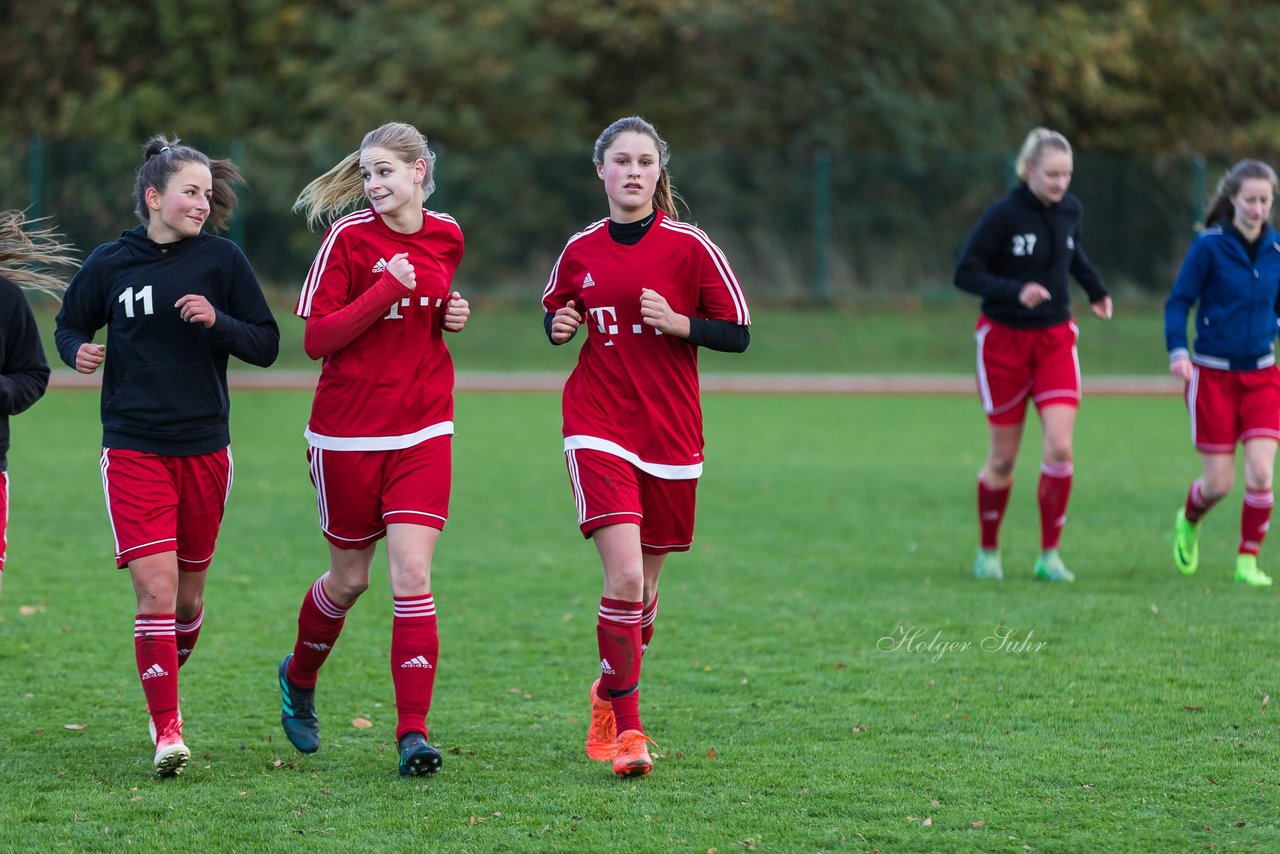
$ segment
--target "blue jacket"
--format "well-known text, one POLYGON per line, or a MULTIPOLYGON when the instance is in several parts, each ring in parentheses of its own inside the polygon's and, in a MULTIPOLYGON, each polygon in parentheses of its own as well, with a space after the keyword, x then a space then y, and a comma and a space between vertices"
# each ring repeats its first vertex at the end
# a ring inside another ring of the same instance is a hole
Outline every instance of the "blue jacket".
POLYGON ((1191 307, 1196 304, 1194 362, 1207 367, 1234 370, 1255 370, 1275 364, 1273 343, 1280 326, 1280 233, 1268 225, 1263 233, 1256 260, 1251 260, 1243 240, 1234 229, 1217 226, 1205 229, 1191 244, 1165 305, 1165 335, 1170 361, 1189 356, 1187 322, 1191 307))
POLYGON ((77 349, 104 326, 108 329, 101 402, 104 447, 130 449, 167 456, 185 456, 209 453, 229 445, 229 399, 226 374, 229 355, 264 368, 273 363, 278 353, 279 330, 248 260, 231 240, 204 234, 162 246, 151 241, 141 226, 96 249, 70 282, 57 318, 55 340, 62 360, 74 368, 77 349), (174 303, 185 294, 203 294, 218 312, 213 328, 183 321, 174 303))

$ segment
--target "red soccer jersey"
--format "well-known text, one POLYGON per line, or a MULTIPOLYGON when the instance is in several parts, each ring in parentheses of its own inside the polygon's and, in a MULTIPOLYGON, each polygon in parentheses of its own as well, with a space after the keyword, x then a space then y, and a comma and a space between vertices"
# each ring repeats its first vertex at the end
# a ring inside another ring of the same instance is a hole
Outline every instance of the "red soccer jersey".
POLYGON ((457 223, 449 215, 426 211, 421 231, 405 235, 390 229, 372 209, 366 209, 339 219, 328 228, 294 310, 302 318, 323 318, 340 310, 389 277, 397 287, 381 314, 346 344, 324 357, 306 436, 313 446, 334 450, 388 450, 410 447, 433 436, 452 434, 454 372, 451 358, 443 339, 443 317, 455 271, 463 255, 464 241, 457 223), (385 271, 391 257, 406 252, 415 272, 416 288, 409 292, 385 271))
POLYGON ((701 475, 703 440, 696 347, 643 324, 640 311, 641 290, 647 288, 662 294, 676 313, 749 325, 750 317, 743 293, 722 251, 697 227, 670 220, 659 210, 654 223, 638 243, 630 246, 617 243, 608 234, 608 219, 597 222, 570 239, 556 264, 543 295, 544 310, 554 312, 573 300, 588 332, 577 365, 565 385, 562 408, 565 449, 587 448, 614 453, 649 473, 666 479, 690 479, 701 475))

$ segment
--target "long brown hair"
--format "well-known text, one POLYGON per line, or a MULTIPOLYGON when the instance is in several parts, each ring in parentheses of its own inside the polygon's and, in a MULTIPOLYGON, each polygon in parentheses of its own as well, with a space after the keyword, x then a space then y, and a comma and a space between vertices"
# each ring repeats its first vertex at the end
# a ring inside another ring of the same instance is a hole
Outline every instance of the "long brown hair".
POLYGON ((641 117, 633 116, 619 119, 610 124, 598 137, 593 148, 593 161, 598 166, 603 165, 605 152, 620 134, 629 132, 644 134, 653 139, 659 151, 660 172, 653 198, 654 205, 672 220, 679 221, 677 204, 683 205, 684 201, 675 190, 668 171, 669 151, 668 143, 660 136, 653 125, 641 117))
POLYGON ((1234 210, 1233 197, 1239 193, 1244 180, 1251 179, 1269 180, 1274 195, 1280 192, 1277 185, 1277 173, 1267 164, 1258 160, 1246 159, 1238 162, 1221 178, 1208 208, 1204 221, 1204 227, 1222 224, 1230 224, 1234 219, 1234 210))
POLYGON ((44 292, 57 297, 66 289, 65 281, 50 268, 66 268, 70 271, 78 267, 80 263, 75 256, 75 249, 50 225, 38 225, 47 221, 43 219, 28 221, 22 210, 7 210, 0 213, 0 274, 20 286, 44 292))
POLYGON ((301 192, 293 204, 293 211, 305 215, 310 229, 337 215, 364 199, 364 181, 359 168, 359 159, 363 150, 372 147, 384 148, 401 158, 403 162, 410 164, 421 158, 427 165, 423 181, 423 199, 428 198, 435 190, 434 173, 435 153, 430 150, 426 137, 411 124, 391 121, 365 134, 359 148, 346 156, 326 172, 312 181, 301 192))
POLYGON ((150 210, 146 203, 146 191, 151 187, 163 194, 172 177, 188 162, 198 162, 210 169, 212 180, 212 195, 208 223, 213 230, 224 230, 229 223, 238 199, 235 187, 245 183, 241 174, 230 160, 213 160, 199 150, 182 144, 179 138, 169 139, 157 133, 144 146, 144 159, 136 174, 133 195, 135 213, 145 227, 150 224, 150 210))

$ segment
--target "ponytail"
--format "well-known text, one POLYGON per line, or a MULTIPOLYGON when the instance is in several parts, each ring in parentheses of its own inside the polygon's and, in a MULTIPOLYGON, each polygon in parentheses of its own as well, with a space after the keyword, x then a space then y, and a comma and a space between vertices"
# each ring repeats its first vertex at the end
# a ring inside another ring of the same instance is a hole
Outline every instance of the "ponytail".
POLYGON ((150 210, 146 203, 146 190, 153 188, 163 194, 172 177, 186 163, 193 162, 200 163, 210 170, 212 181, 212 195, 208 225, 214 230, 224 230, 229 223, 238 202, 237 186, 246 184, 242 176, 231 160, 212 160, 201 151, 182 144, 179 138, 169 139, 158 133, 144 144, 144 159, 136 174, 133 195, 135 213, 144 227, 150 224, 150 210))
POLYGON ((1045 149, 1052 148, 1070 155, 1072 151, 1070 144, 1063 134, 1041 127, 1032 130, 1026 138, 1015 162, 1015 169, 1018 179, 1025 181, 1027 177, 1026 168, 1028 164, 1034 167, 1038 166, 1045 149))
POLYGON ((1230 224, 1234 219, 1235 212, 1232 200, 1239 192, 1244 181, 1248 179, 1258 179, 1270 181, 1274 195, 1279 192, 1276 172, 1267 164, 1258 160, 1246 159, 1238 162, 1222 176, 1215 190, 1215 194, 1209 204, 1203 225, 1207 227, 1230 224))
POLYGON ((674 188, 667 166, 670 156, 668 143, 661 137, 653 125, 641 117, 632 116, 615 120, 598 137, 593 147, 593 162, 598 166, 604 163, 604 153, 619 135, 627 132, 644 134, 653 139, 659 154, 660 173, 653 197, 653 205, 672 220, 680 221, 677 205, 687 206, 674 188))
POLYGON ((74 256, 75 250, 52 226, 32 227, 43 220, 28 221, 21 210, 0 211, 0 274, 19 285, 58 297, 65 289, 66 283, 51 271, 43 268, 53 267, 78 268, 79 262, 74 256))
POLYGON ((336 165, 307 185, 294 202, 293 211, 305 215, 309 229, 333 218, 360 202, 365 197, 364 181, 359 164, 361 154, 366 148, 379 147, 390 151, 408 165, 423 159, 425 167, 422 185, 423 202, 433 193, 435 188, 434 175, 435 153, 430 150, 426 137, 413 125, 400 122, 389 122, 367 133, 356 151, 349 153, 336 165))

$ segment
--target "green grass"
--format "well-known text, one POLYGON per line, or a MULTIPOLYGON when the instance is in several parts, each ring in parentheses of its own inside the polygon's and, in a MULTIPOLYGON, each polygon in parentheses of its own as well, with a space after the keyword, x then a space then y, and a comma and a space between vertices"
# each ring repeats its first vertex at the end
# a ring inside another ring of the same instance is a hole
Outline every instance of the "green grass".
MULTIPOLYGON (((706 402, 709 466, 701 487, 698 544, 668 562, 658 629, 644 667, 644 719, 662 748, 652 777, 624 783, 582 754, 601 573, 592 548, 577 535, 560 451, 556 395, 460 395, 452 514, 433 572, 443 642, 431 737, 445 752, 445 771, 427 781, 396 776, 389 662, 390 597, 382 563, 321 677, 318 700, 326 744, 316 756, 298 756, 279 733, 275 666, 292 642, 299 599, 325 565, 300 434, 309 403, 306 393, 237 393, 233 406, 237 477, 209 587, 204 632, 181 685, 193 762, 181 779, 154 780, 130 633, 134 605, 127 577, 113 569, 97 469, 97 395, 59 390, 14 422, 9 560, 0 607, 0 850, 617 850, 632 850, 1141 851, 1280 846, 1274 769, 1275 595, 1231 583, 1240 488, 1204 522, 1201 574, 1186 580, 1172 568, 1165 534, 1197 466, 1180 399, 1089 398, 1080 414, 1075 489, 1063 552, 1080 582, 1048 587, 1029 578, 1037 546, 1035 428, 1030 427, 1003 539, 1006 582, 980 585, 968 576, 976 535, 972 493, 986 438, 978 403, 968 398, 710 396, 706 402), (1002 627, 1044 647, 1000 652, 981 648, 1002 627), (910 631, 920 631, 915 651, 883 648, 910 631), (917 647, 931 640, 959 646, 942 655, 917 647)), ((1266 544, 1261 564, 1275 568, 1275 543, 1266 544)))
MULTIPOLYGON (((928 301, 905 301, 900 305, 845 306, 823 310, 753 305, 752 343, 746 354, 726 354, 703 350, 700 357, 703 372, 780 372, 972 374, 974 361, 973 327, 978 314, 977 301, 940 293, 928 301)), ((466 332, 447 338, 459 371, 566 371, 576 358, 576 344, 568 350, 549 345, 543 332, 536 288, 526 304, 476 302, 466 332)), ((1148 301, 1121 302, 1112 322, 1099 322, 1078 304, 1081 360, 1085 374, 1160 375, 1166 371, 1162 312, 1158 304, 1148 301)), ((272 291, 272 305, 283 334, 279 368, 317 370, 301 350, 303 321, 292 314, 294 293, 272 291)), ((56 303, 46 297, 34 297, 51 360, 57 358, 52 346, 56 303)))

